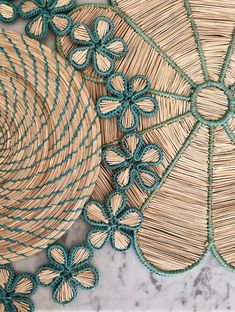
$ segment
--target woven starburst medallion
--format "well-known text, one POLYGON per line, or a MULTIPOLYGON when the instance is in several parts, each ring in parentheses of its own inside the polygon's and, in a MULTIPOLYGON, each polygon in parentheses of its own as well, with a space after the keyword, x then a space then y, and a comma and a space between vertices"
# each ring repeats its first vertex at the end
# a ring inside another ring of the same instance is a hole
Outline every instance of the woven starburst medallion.
MULTIPOLYGON (((115 61, 115 73, 107 78, 98 76, 92 64, 83 68, 87 86, 96 102, 96 106, 101 122, 104 156, 103 165, 93 197, 102 202, 113 187, 124 190, 128 198, 128 204, 142 210, 144 219, 142 227, 135 234, 134 243, 138 256, 147 267, 156 272, 164 274, 170 274, 184 271, 196 265, 210 249, 222 263, 230 268, 235 267, 235 194, 234 190, 235 176, 235 52, 234 48, 235 42, 234 22, 235 18, 235 1, 218 0, 112 0, 108 6, 94 5, 80 6, 71 13, 71 17, 75 23, 85 24, 92 29, 96 15, 111 19, 115 26, 114 36, 122 39, 128 46, 127 55, 115 61)), ((58 50, 67 58, 77 46, 69 36, 58 38, 58 50)), ((88 38, 83 27, 83 34, 77 32, 77 37, 88 38)), ((104 23, 100 28, 100 32, 106 32, 104 23)), ((81 54, 77 61, 84 61, 81 54)), ((108 64, 106 59, 103 64, 108 64)))

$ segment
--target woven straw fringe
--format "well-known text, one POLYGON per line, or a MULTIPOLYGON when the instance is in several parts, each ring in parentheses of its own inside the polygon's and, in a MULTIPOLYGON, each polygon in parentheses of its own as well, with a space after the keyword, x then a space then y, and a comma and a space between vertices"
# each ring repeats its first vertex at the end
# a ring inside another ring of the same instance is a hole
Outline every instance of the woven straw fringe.
POLYGON ((0 262, 16 261, 26 256, 33 255, 46 247, 63 234, 79 216, 84 205, 92 192, 97 176, 100 159, 99 150, 100 146, 99 127, 96 122, 94 110, 90 108, 93 104, 78 74, 74 74, 72 67, 65 67, 65 61, 61 58, 56 56, 46 47, 41 47, 34 41, 14 33, 8 33, 0 32, 1 51, 0 56, 1 63, 0 80, 1 84, 0 97, 1 120, 0 139, 1 149, 0 156, 1 188, 0 209, 1 219, 0 232, 1 236, 0 255, 0 262))
MULTIPOLYGON (((145 143, 155 143, 162 148, 164 155, 163 163, 153 169, 161 178, 189 136, 191 144, 187 147, 170 174, 161 186, 156 195, 151 198, 144 211, 144 223, 137 236, 138 247, 144 259, 155 268, 165 271, 184 270, 200 260, 208 246, 208 185, 209 129, 203 125, 194 136, 190 134, 197 125, 194 117, 186 115, 190 108, 190 102, 183 97, 189 97, 193 89, 188 79, 192 79, 194 83, 199 84, 205 81, 191 21, 182 0, 139 0, 136 6, 136 0, 117 0, 118 7, 133 20, 149 38, 161 48, 189 78, 185 79, 148 43, 146 38, 142 38, 119 16, 111 8, 85 7, 71 14, 74 21, 91 25, 97 15, 106 16, 113 20, 116 29, 115 36, 120 37, 128 44, 129 49, 125 60, 117 60, 115 70, 123 72, 130 78, 137 74, 146 75, 150 81, 152 89, 163 92, 173 93, 182 97, 172 97, 156 95, 159 106, 158 114, 149 118, 140 117, 139 131, 141 131, 145 143), (159 124, 181 115, 182 117, 165 126, 159 124)), ((235 197, 233 190, 234 180, 234 146, 222 128, 218 127, 215 133, 215 153, 213 163, 214 170, 212 201, 212 220, 215 228, 214 239, 216 247, 224 259, 231 265, 235 265, 234 245, 235 241, 235 215, 234 211, 235 197)), ((208 79, 218 81, 222 65, 232 38, 235 17, 234 2, 227 0, 189 0, 192 12, 198 31, 208 71, 208 79)), ((202 117, 209 120, 219 120, 228 109, 228 102, 224 92, 214 88, 202 89, 197 98, 197 108, 202 117)), ((93 195, 95 199, 103 201, 112 189, 111 179, 112 174, 102 166, 93 195)), ((121 135, 117 128, 117 118, 101 121, 101 131, 103 144, 116 144, 121 135)), ((86 84, 94 101, 107 92, 102 82, 97 78, 91 66, 84 72, 87 78, 86 84)), ((148 196, 135 185, 127 193, 130 206, 142 207, 148 196)), ((235 69, 235 53, 233 52, 224 82, 228 86, 234 83, 235 69)), ((58 40, 63 53, 66 57, 74 46, 66 35, 58 40)), ((233 132, 235 128, 234 120, 230 120, 229 125, 233 132)), ((104 238, 97 236, 97 244, 104 238)), ((127 119, 126 124, 131 124, 131 120, 127 119)), ((112 158, 110 163, 118 160, 112 158)), ((111 103, 115 106, 119 103, 111 103)))

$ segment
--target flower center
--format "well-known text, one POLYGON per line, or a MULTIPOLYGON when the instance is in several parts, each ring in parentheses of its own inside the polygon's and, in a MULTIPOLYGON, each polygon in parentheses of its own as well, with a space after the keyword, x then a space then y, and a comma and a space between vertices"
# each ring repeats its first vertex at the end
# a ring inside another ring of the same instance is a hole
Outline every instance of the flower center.
POLYGON ((71 279, 72 277, 72 272, 69 270, 65 270, 63 276, 64 274, 64 278, 67 280, 71 279))
POLYGON ((232 115, 234 106, 234 102, 235 102, 232 90, 227 87, 221 83, 212 81, 209 81, 197 86, 191 96, 191 105, 192 112, 195 118, 205 124, 210 126, 221 125, 227 121, 232 115))

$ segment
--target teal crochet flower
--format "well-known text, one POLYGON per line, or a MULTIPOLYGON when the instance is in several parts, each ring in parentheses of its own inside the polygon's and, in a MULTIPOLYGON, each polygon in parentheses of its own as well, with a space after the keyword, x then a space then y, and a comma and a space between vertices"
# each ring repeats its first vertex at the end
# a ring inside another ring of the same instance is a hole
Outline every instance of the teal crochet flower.
POLYGON ((125 42, 120 38, 112 38, 114 31, 115 27, 113 22, 106 17, 99 16, 95 19, 93 28, 92 32, 88 27, 88 26, 80 23, 76 24, 73 28, 70 35, 72 40, 78 47, 74 48, 71 52, 69 57, 71 63, 75 68, 79 70, 83 70, 88 67, 89 63, 93 63, 95 73, 99 75, 104 77, 110 75, 114 68, 115 64, 115 60, 124 57, 127 51, 127 46, 125 42))
POLYGON ((138 127, 139 123, 139 118, 141 114, 144 117, 149 117, 154 115, 158 110, 158 105, 157 101, 154 97, 149 94, 151 88, 150 83, 146 77, 138 75, 134 76, 129 82, 127 78, 123 73, 115 73, 109 77, 106 82, 106 89, 114 96, 102 96, 98 99, 96 107, 99 117, 105 119, 117 116, 118 120, 118 125, 119 129, 123 132, 133 131, 138 127))
POLYGON ((36 291, 37 285, 34 276, 28 273, 22 273, 16 276, 15 276, 13 268, 7 265, 0 265, 0 311, 9 312, 25 311, 30 312, 34 312, 34 305, 30 298, 31 295, 36 291))
POLYGON ((62 246, 58 244, 53 244, 47 250, 47 256, 50 263, 39 268, 36 274, 39 284, 43 286, 49 286, 53 287, 53 298, 58 303, 65 304, 70 302, 77 297, 77 287, 84 289, 92 289, 98 284, 98 274, 97 270, 88 264, 91 260, 93 256, 92 250, 85 246, 76 246, 69 252, 62 246))
POLYGON ((11 2, 13 1, 7 0, 0 0, 0 21, 9 23, 15 21, 18 15, 18 11, 16 6, 11 2))
POLYGON ((157 166, 162 163, 163 157, 163 153, 160 147, 154 144, 143 145, 143 140, 140 134, 131 134, 123 137, 120 142, 120 148, 115 147, 111 146, 106 149, 103 154, 103 161, 106 168, 114 172, 113 177, 113 185, 118 189, 124 190, 132 187, 135 181, 141 189, 146 192, 150 192, 156 189, 158 185, 159 181, 159 176, 148 168, 150 167, 157 166))
POLYGON ((108 197, 104 207, 99 201, 91 201, 86 204, 84 210, 84 218, 86 222, 94 227, 88 235, 88 241, 91 247, 98 249, 102 248, 106 242, 111 241, 111 244, 114 249, 121 251, 127 250, 130 246, 132 241, 132 237, 131 233, 139 229, 143 221, 143 218, 141 213, 138 209, 134 208, 127 208, 127 199, 126 195, 122 192, 115 191, 111 193, 108 197))
POLYGON ((25 30, 26 34, 30 37, 38 40, 43 39, 47 36, 48 28, 49 26, 56 35, 61 36, 68 34, 71 29, 73 23, 71 17, 66 14, 76 5, 76 0, 23 0, 19 6, 19 12, 22 18, 32 19, 26 26, 25 30))

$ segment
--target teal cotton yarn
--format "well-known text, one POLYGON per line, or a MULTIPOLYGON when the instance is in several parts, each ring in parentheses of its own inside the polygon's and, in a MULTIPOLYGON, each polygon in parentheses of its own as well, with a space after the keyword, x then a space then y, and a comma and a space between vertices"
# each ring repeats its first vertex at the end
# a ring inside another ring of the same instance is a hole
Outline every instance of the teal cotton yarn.
POLYGON ((0 100, 1 106, 0 151, 1 195, 0 200, 1 234, 0 263, 13 262, 34 254, 42 250, 61 236, 79 216, 85 203, 89 199, 96 181, 100 160, 100 131, 92 100, 80 76, 59 56, 47 48, 35 41, 16 33, 0 31, 0 100))

